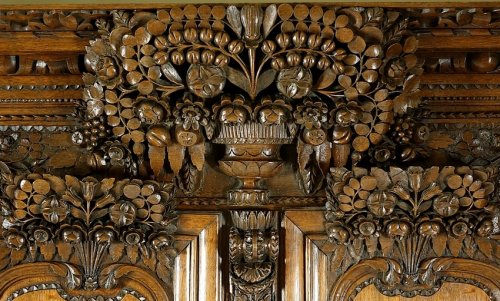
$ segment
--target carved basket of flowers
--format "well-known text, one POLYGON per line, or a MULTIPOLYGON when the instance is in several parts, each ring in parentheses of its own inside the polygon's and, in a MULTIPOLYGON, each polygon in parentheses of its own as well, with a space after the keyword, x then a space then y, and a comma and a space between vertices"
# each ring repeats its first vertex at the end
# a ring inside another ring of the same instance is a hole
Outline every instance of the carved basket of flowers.
POLYGON ((237 96, 233 99, 224 98, 214 110, 219 122, 219 128, 214 142, 218 144, 225 144, 225 155, 219 162, 220 169, 226 174, 240 179, 241 183, 239 187, 228 192, 229 202, 233 204, 247 204, 255 205, 268 203, 268 191, 259 185, 259 180, 272 177, 279 173, 285 163, 281 160, 279 152, 282 144, 292 144, 295 134, 295 124, 290 122, 291 118, 291 106, 280 99, 272 100, 268 98, 264 98, 259 105, 252 110, 244 101, 243 97, 237 96))

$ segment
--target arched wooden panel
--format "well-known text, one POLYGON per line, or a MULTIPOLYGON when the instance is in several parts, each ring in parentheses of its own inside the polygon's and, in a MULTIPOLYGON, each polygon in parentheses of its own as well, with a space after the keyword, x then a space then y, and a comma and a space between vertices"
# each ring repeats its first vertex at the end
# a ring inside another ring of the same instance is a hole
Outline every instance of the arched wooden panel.
POLYGON ((356 297, 354 301, 447 301, 451 300, 470 301, 490 301, 490 299, 483 290, 475 286, 469 284, 453 283, 445 283, 435 295, 426 297, 422 296, 418 296, 413 298, 408 298, 400 296, 386 296, 382 294, 376 289, 374 285, 371 285, 363 289, 356 297))

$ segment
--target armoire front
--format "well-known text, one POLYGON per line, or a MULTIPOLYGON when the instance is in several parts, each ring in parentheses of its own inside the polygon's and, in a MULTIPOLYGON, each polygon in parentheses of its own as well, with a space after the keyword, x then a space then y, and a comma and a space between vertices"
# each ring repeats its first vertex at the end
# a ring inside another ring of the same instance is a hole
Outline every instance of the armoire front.
POLYGON ((0 300, 137 301, 305 301, 500 300, 500 175, 500 2, 386 2, 193 4, 87 3, 0 4, 0 300))

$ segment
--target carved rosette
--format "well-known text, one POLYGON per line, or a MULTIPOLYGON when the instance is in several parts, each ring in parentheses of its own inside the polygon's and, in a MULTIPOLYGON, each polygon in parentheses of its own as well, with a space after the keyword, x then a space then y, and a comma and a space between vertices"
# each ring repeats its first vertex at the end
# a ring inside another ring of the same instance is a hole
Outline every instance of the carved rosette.
MULTIPOLYGON (((410 297, 417 295, 432 295, 440 288, 442 279, 438 271, 447 268, 434 266, 436 257, 454 257, 467 258, 492 263, 499 262, 494 250, 497 246, 498 222, 498 206, 494 197, 494 185, 496 177, 496 170, 489 168, 449 167, 427 167, 410 167, 405 170, 392 166, 388 172, 378 168, 367 169, 355 168, 351 171, 344 168, 332 168, 329 176, 326 227, 330 239, 336 246, 332 258, 333 272, 337 277, 366 259, 374 259, 374 265, 381 268, 375 279, 371 279, 382 293, 389 295, 399 294, 410 297)), ((334 290, 332 296, 338 293, 334 290)))
POLYGON ((279 238, 277 228, 277 217, 276 212, 264 211, 231 211, 233 226, 230 230, 229 239, 230 272, 231 300, 239 301, 248 300, 265 300, 269 301, 276 300, 277 288, 277 261, 279 253, 279 238))
POLYGON ((173 246, 174 239, 172 235, 176 229, 172 200, 174 188, 173 183, 163 184, 154 181, 104 179, 100 180, 90 177, 80 179, 68 175, 63 178, 54 175, 23 172, 12 170, 5 163, 0 163, 2 195, 0 202, 2 226, 0 244, 0 271, 27 262, 63 262, 67 273, 63 288, 74 292, 94 290, 98 288, 112 289, 120 282, 120 262, 132 263, 161 279, 166 287, 170 287, 172 282, 173 261, 177 253, 173 246))

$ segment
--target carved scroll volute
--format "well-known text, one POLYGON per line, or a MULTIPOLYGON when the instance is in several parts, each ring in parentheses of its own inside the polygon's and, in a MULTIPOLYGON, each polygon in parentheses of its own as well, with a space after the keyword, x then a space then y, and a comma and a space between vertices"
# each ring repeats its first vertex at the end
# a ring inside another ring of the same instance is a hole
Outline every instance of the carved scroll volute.
POLYGON ((231 211, 233 226, 230 230, 229 238, 230 282, 231 300, 237 301, 250 300, 262 300, 269 301, 276 300, 277 296, 277 272, 278 266, 277 261, 279 253, 279 238, 277 228, 277 213, 268 211, 231 211))
MULTIPOLYGON (((378 168, 367 169, 354 168, 351 172, 344 168, 332 168, 327 191, 329 200, 327 204, 326 227, 330 239, 336 246, 332 259, 332 273, 343 283, 334 285, 332 298, 347 298, 346 292, 354 293, 355 288, 372 283, 385 295, 399 294, 409 297, 417 295, 432 295, 440 288, 443 281, 466 281, 454 270, 447 275, 448 264, 466 267, 468 260, 483 262, 477 264, 488 264, 497 265, 499 258, 494 252, 498 230, 498 206, 495 193, 496 168, 448 167, 410 167, 405 170, 393 166, 388 172, 378 168), (365 275, 361 278, 354 276, 350 285, 347 270, 365 275), (443 263, 444 257, 453 257, 449 262, 443 263)), ((485 283, 489 295, 498 294, 498 287, 492 289, 491 284, 485 283)), ((462 271, 474 275, 476 271, 462 271)))

